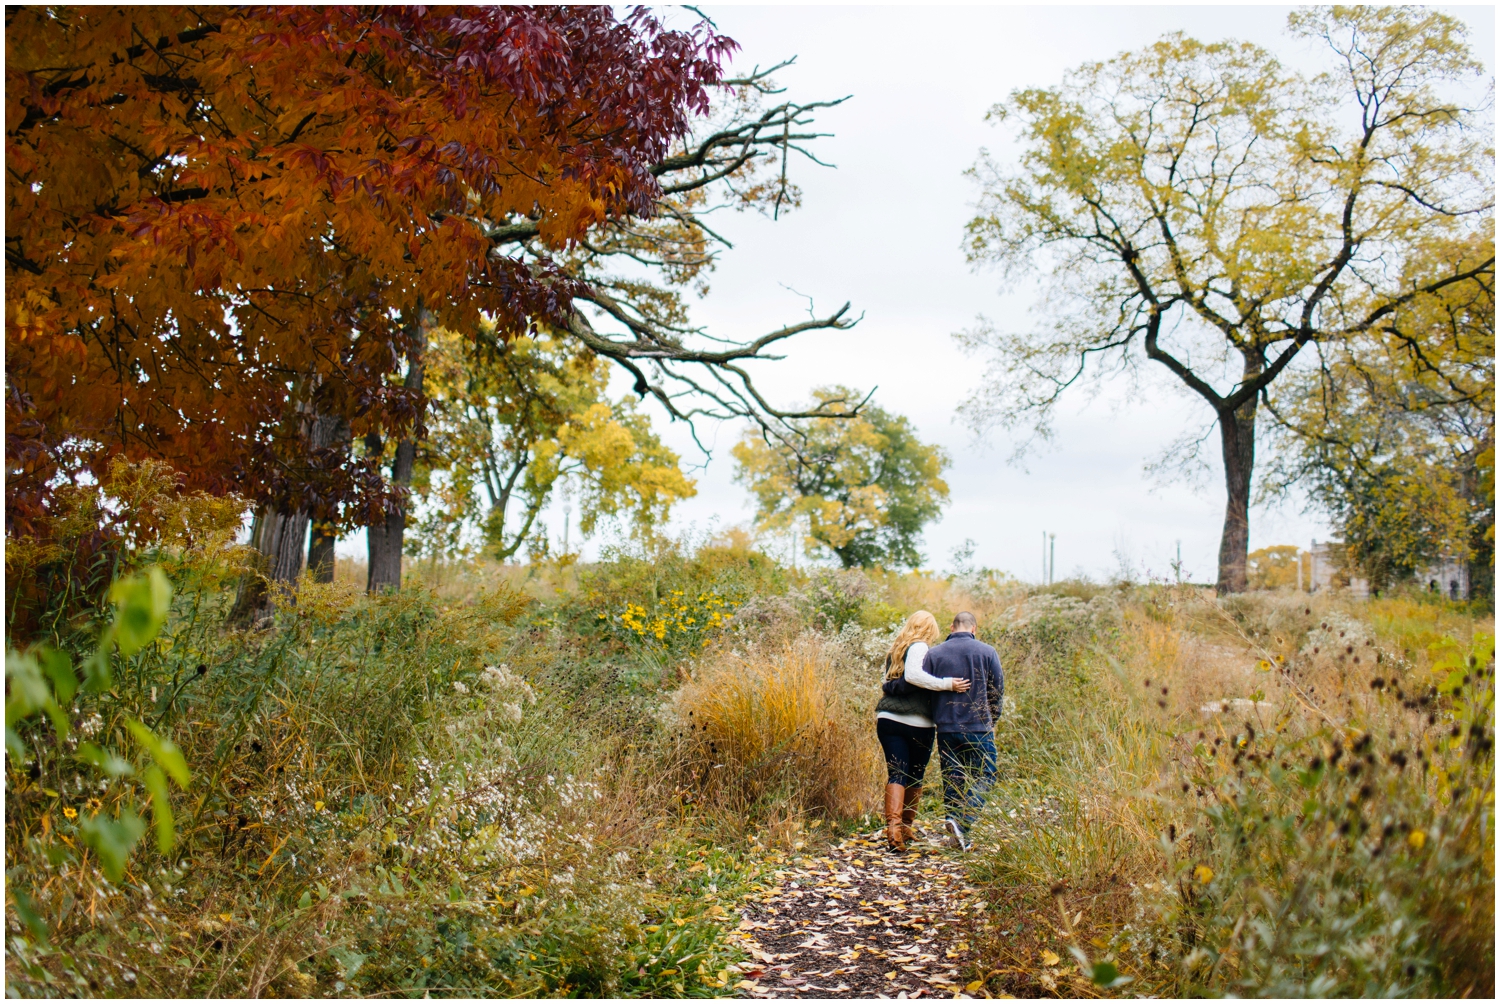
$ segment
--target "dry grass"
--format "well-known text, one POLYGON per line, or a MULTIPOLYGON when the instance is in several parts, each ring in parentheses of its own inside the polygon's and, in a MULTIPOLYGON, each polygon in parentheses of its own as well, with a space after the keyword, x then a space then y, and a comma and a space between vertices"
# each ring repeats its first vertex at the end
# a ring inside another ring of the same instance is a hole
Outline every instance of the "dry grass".
POLYGON ((880 756, 868 721, 875 698, 873 685, 853 674, 848 653, 816 637, 804 637, 781 648, 745 654, 725 653, 698 669, 674 698, 679 760, 683 783, 703 802, 748 817, 775 813, 779 805, 836 820, 859 818, 875 806, 880 784, 880 756))
POLYGON ((883 779, 873 725, 884 625, 922 607, 944 620, 968 608, 1003 658, 1008 708, 997 729, 1001 779, 978 830, 971 875, 991 892, 993 938, 979 944, 992 991, 1089 996, 1110 992, 1042 954, 1075 947, 1135 977, 1125 993, 1484 994, 1493 984, 1492 689, 1481 636, 1493 625, 1426 602, 1253 595, 1218 602, 1193 589, 1108 589, 1070 582, 1040 593, 988 577, 785 575, 761 557, 711 548, 595 566, 410 565, 408 591, 366 599, 361 565, 340 561, 334 586, 308 586, 265 632, 222 632, 213 613, 228 597, 183 604, 166 644, 122 662, 119 689, 80 704, 74 727, 122 750, 121 717, 154 715, 185 750, 194 773, 192 793, 177 800, 180 845, 169 859, 142 845, 124 885, 109 885, 77 840, 77 815, 113 798, 62 744, 41 744, 34 774, 13 769, 7 781, 7 877, 46 917, 52 948, 13 928, 7 989, 24 994, 524 994, 652 996, 730 993, 720 922, 765 840, 799 849, 875 808, 883 779), (749 600, 728 631, 672 649, 610 626, 622 605, 706 590, 749 600), (168 710, 156 705, 158 690, 191 673, 194 682, 168 710), (1315 972, 1318 939, 1337 947, 1315 972), (1322 774, 1300 777, 1319 755, 1322 774))
POLYGON ((7 780, 7 872, 10 889, 28 889, 48 939, 17 939, 7 959, 7 989, 16 995, 285 996, 452 994, 483 996, 657 996, 722 991, 722 919, 738 865, 715 858, 713 871, 691 874, 677 859, 696 850, 662 789, 659 759, 630 745, 633 732, 577 706, 567 676, 573 653, 527 630, 525 596, 495 587, 452 605, 419 588, 371 599, 345 576, 328 587, 310 582, 263 632, 224 632, 215 616, 173 619, 166 646, 150 648, 120 670, 118 694, 93 699, 96 721, 81 730, 126 751, 116 727, 123 716, 146 717, 153 693, 203 663, 165 726, 193 769, 192 790, 176 802, 179 844, 168 857, 142 842, 121 885, 108 882, 79 840, 78 818, 123 796, 118 782, 105 793, 62 744, 34 743, 41 756, 33 778, 13 769, 7 780), (526 671, 486 672, 518 647, 530 656, 526 671))
POLYGON ((1487 993, 1492 984, 1493 867, 1490 752, 1493 716, 1483 639, 1492 623, 1423 603, 1259 594, 1218 601, 1188 591, 1142 590, 1127 599, 1113 628, 1058 633, 1043 620, 999 638, 1019 713, 999 729, 1003 776, 980 834, 990 849, 976 860, 975 875, 995 890, 998 935, 988 947, 997 988, 1020 994, 1101 992, 1073 968, 1043 965, 1045 951, 1068 959, 1070 946, 1111 962, 1134 978, 1124 992, 1174 995, 1210 993, 1487 993), (1431 687, 1452 688, 1449 672, 1473 651, 1473 683, 1463 697, 1436 696, 1431 687), (1336 768, 1325 758, 1344 749, 1336 768), (1451 729, 1465 730, 1462 749, 1451 729))
POLYGON ((1026 588, 1013 580, 989 577, 971 581, 942 578, 923 572, 912 572, 902 575, 887 573, 880 577, 890 604, 903 618, 918 609, 925 609, 934 614, 941 628, 946 628, 955 614, 961 611, 973 612, 981 622, 981 633, 986 625, 996 622, 1026 598, 1026 588))
MULTIPOLYGON (((569 561, 523 565, 498 562, 487 558, 476 558, 468 562, 436 561, 403 558, 403 582, 423 588, 444 604, 467 602, 483 592, 507 591, 523 593, 537 600, 547 601, 577 587, 577 566, 569 561)), ((340 557, 335 563, 335 582, 364 590, 367 580, 367 561, 340 557)))

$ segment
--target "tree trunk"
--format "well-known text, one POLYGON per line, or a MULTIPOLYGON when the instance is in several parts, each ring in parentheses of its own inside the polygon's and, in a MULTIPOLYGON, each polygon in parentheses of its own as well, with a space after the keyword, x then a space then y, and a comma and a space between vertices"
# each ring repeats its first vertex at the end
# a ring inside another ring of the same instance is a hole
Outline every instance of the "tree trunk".
MULTIPOLYGON (((395 504, 383 521, 367 528, 368 548, 368 569, 367 590, 372 593, 386 589, 399 590, 401 583, 401 560, 404 547, 404 533, 406 518, 406 504, 404 500, 395 504)), ((409 439, 398 442, 392 470, 391 483, 396 486, 405 487, 410 485, 415 455, 415 443, 409 439)), ((372 432, 366 439, 367 448, 377 451, 381 449, 381 438, 372 432)))
POLYGON ((1217 589, 1220 595, 1243 592, 1247 587, 1247 567, 1250 493, 1254 462, 1256 399, 1252 397, 1235 412, 1220 412, 1219 420, 1226 487, 1226 508, 1219 557, 1217 589))
MULTIPOLYGON (((308 567, 314 581, 330 584, 334 579, 336 534, 332 529, 333 524, 315 518, 312 522, 308 553, 308 567)), ((343 446, 342 454, 347 455, 350 432, 348 424, 339 416, 318 415, 314 420, 311 431, 311 444, 314 449, 343 446)))
POLYGON ((321 524, 313 525, 310 537, 308 556, 308 567, 313 581, 321 583, 330 583, 334 582, 336 535, 326 532, 321 524))
POLYGON ((231 622, 253 625, 269 611, 272 585, 294 587, 303 567, 304 542, 307 537, 309 521, 306 513, 286 514, 261 505, 255 512, 249 546, 255 551, 254 567, 241 578, 235 604, 231 612, 231 622))
MULTIPOLYGON (((403 499, 395 504, 382 522, 367 528, 368 548, 368 568, 367 591, 372 593, 384 590, 400 590, 407 502, 403 499)), ((414 466, 416 444, 413 439, 398 441, 392 468, 391 485, 403 488, 410 487, 414 466)), ((421 390, 423 379, 423 354, 425 342, 420 308, 416 344, 404 382, 408 390, 421 390)), ((383 451, 382 437, 372 432, 366 436, 366 447, 378 455, 383 451)))

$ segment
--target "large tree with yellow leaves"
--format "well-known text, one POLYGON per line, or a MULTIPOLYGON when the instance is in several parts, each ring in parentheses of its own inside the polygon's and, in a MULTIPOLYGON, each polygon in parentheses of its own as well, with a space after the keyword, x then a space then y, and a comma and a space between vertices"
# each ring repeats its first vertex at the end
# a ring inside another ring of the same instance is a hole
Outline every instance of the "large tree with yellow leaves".
POLYGON ((435 332, 428 351, 429 437, 416 457, 415 493, 422 502, 416 552, 448 555, 478 549, 500 560, 508 560, 525 546, 545 554, 551 544, 538 530, 538 516, 561 491, 577 504, 576 530, 587 535, 603 520, 616 520, 629 529, 648 533, 664 521, 674 503, 695 494, 693 482, 682 473, 677 455, 663 445, 629 397, 613 401, 608 394, 609 370, 605 362, 561 334, 547 330, 505 341, 487 324, 477 339, 442 330, 435 332))
MULTIPOLYGON (((1456 95, 1484 72, 1465 44, 1463 24, 1438 11, 1393 7, 1331 7, 1302 10, 1290 19, 1295 34, 1324 44, 1329 72, 1311 80, 1287 71, 1268 51, 1247 43, 1201 43, 1178 34, 1108 61, 1083 65, 1056 88, 1019 90, 993 115, 1019 124, 1022 153, 1017 170, 984 158, 976 172, 986 186, 981 212, 969 225, 969 255, 1017 270, 1045 267, 1056 324, 1017 333, 984 323, 965 340, 993 360, 990 378, 966 406, 975 427, 1033 422, 1043 435, 1060 397, 1081 379, 1142 371, 1145 361, 1210 407, 1221 447, 1226 500, 1217 584, 1226 593, 1245 589, 1257 411, 1277 380, 1290 373, 1308 345, 1358 341, 1378 331, 1394 316, 1454 286, 1493 276, 1494 259, 1468 253, 1493 216, 1490 131, 1456 95)), ((1179 460, 1207 437, 1192 430, 1180 442, 1179 460)))

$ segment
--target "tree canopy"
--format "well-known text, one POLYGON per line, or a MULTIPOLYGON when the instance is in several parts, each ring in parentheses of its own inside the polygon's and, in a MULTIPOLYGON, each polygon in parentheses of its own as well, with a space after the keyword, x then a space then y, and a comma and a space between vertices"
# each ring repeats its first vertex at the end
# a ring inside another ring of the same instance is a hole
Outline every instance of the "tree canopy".
MULTIPOLYGON (((1279 385, 1268 400, 1277 452, 1262 488, 1273 495, 1301 483, 1340 530, 1350 564, 1379 589, 1447 558, 1492 568, 1494 548, 1494 292, 1492 280, 1476 278, 1413 301, 1387 316, 1369 337, 1317 346, 1318 366, 1301 369, 1279 385)), ((1448 263, 1456 252, 1443 248, 1431 257, 1414 256, 1409 267, 1420 272, 1448 263)), ((1466 249, 1471 261, 1493 258, 1492 240, 1480 239, 1466 249)), ((1481 592, 1487 576, 1474 575, 1481 592)))
POLYGON ((1300 585, 1299 548, 1291 545, 1273 545, 1250 552, 1247 559, 1248 588, 1260 590, 1295 589, 1300 585))
POLYGON ((702 25, 690 32, 666 31, 641 10, 618 22, 608 8, 188 8, 28 7, 7 11, 7 409, 12 438, 10 506, 20 515, 74 452, 148 454, 167 459, 196 485, 261 494, 275 468, 267 433, 285 422, 288 395, 349 416, 356 435, 377 426, 408 427, 419 421, 419 396, 384 379, 410 347, 410 325, 399 322, 418 305, 444 325, 473 328, 485 314, 515 332, 538 316, 566 324, 571 284, 558 268, 498 252, 506 221, 523 218, 547 246, 562 249, 609 216, 650 213, 661 189, 652 170, 707 104, 729 42, 702 25))
POLYGON ((723 242, 703 220, 716 207, 781 209, 797 203, 787 157, 810 152, 813 112, 838 102, 785 102, 765 71, 726 81, 719 66, 735 45, 706 22, 670 32, 641 7, 618 19, 609 7, 488 7, 432 8, 16 8, 7 12, 7 506, 11 534, 41 532, 54 486, 119 456, 165 459, 192 489, 239 493, 258 503, 254 542, 272 579, 295 577, 309 521, 314 565, 323 569, 338 531, 371 526, 371 585, 398 583, 407 488, 425 427, 424 351, 429 332, 495 330, 502 341, 548 328, 622 368, 674 418, 747 418, 771 430, 803 412, 778 409, 757 391, 745 363, 771 358, 778 343, 803 331, 848 327, 847 308, 740 340, 691 327, 678 288, 701 284, 723 242))
POLYGON ((831 387, 814 392, 818 403, 847 417, 821 417, 797 422, 791 435, 777 439, 751 429, 734 448, 738 480, 747 485, 758 500, 757 523, 783 529, 806 519, 805 547, 810 555, 826 547, 846 567, 885 565, 916 567, 923 560, 918 549, 922 528, 938 516, 950 490, 941 476, 950 463, 942 448, 920 442, 909 420, 867 403, 855 409, 862 396, 849 388, 831 387))
POLYGON ((1367 338, 1397 312, 1450 287, 1493 275, 1493 259, 1460 252, 1493 216, 1491 154, 1475 110, 1454 99, 1454 90, 1483 71, 1467 49, 1462 24, 1445 14, 1408 8, 1312 8, 1292 16, 1292 32, 1327 44, 1330 70, 1311 80, 1289 72, 1263 49, 1243 43, 1201 43, 1178 34, 1106 62, 1085 64, 1054 88, 1017 90, 992 116, 1018 123, 1023 153, 1016 171, 984 156, 974 172, 985 186, 980 214, 968 225, 970 260, 999 263, 1014 274, 1039 265, 1048 271, 1053 326, 1024 332, 1001 331, 986 321, 963 338, 992 359, 990 379, 965 408, 976 428, 1032 422, 1043 435, 1060 396, 1082 380, 1138 373, 1144 359, 1210 406, 1218 426, 1227 497, 1217 583, 1224 592, 1244 589, 1257 407, 1307 345, 1367 338), (1408 267, 1419 252, 1429 267, 1408 267))

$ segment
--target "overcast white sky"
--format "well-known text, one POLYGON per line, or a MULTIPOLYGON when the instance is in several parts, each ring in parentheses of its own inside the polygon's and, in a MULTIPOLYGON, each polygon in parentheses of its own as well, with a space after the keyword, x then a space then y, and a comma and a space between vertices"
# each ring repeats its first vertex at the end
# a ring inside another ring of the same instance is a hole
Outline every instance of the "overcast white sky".
MULTIPOLYGON (((926 568, 947 569, 953 547, 972 537, 977 562, 1032 581, 1041 573, 1041 534, 1055 532, 1057 573, 1105 576, 1117 569, 1117 551, 1138 567, 1165 576, 1179 539, 1185 568, 1196 581, 1213 581, 1224 502, 1216 469, 1201 487, 1155 483, 1142 469, 1189 423, 1205 424, 1211 413, 1162 381, 1147 403, 1121 403, 1119 393, 1073 397, 1057 415, 1055 440, 1020 467, 1007 464, 1013 443, 1002 433, 979 445, 955 417, 955 405, 974 388, 983 366, 960 353, 951 336, 983 314, 1014 328, 1027 322, 1033 287, 1002 297, 998 275, 969 268, 959 246, 977 191, 965 174, 982 146, 1003 153, 1003 132, 983 121, 987 109, 1018 87, 1052 85, 1081 61, 1107 58, 1178 29, 1203 40, 1246 39, 1267 47, 1293 67, 1323 66, 1314 49, 1285 35, 1286 6, 928 7, 706 5, 702 10, 742 46, 735 72, 797 56, 796 66, 777 75, 791 99, 853 98, 819 117, 818 125, 835 135, 817 144, 832 170, 805 163, 795 170, 804 206, 776 223, 751 215, 724 215, 715 223, 736 245, 724 257, 695 318, 721 336, 751 337, 806 315, 805 294, 826 314, 848 300, 864 319, 848 333, 809 333, 794 339, 785 362, 763 367, 758 384, 782 403, 804 400, 812 387, 834 382, 877 389, 877 402, 912 419, 925 440, 943 444, 953 456, 950 508, 925 534, 926 568)), ((732 482, 731 446, 739 429, 720 428, 715 456, 698 475, 698 496, 677 508, 676 524, 704 530, 750 522, 749 493, 732 482)), ((1293 507, 1252 513, 1251 548, 1328 536, 1325 524, 1293 507)), ((1493 72, 1494 7, 1448 7, 1472 25, 1471 43, 1493 72)), ((684 430, 657 424, 689 463, 701 459, 684 430)), ((1216 435, 1206 458, 1218 465, 1216 435)), ((676 10, 673 24, 694 17, 676 10)))

